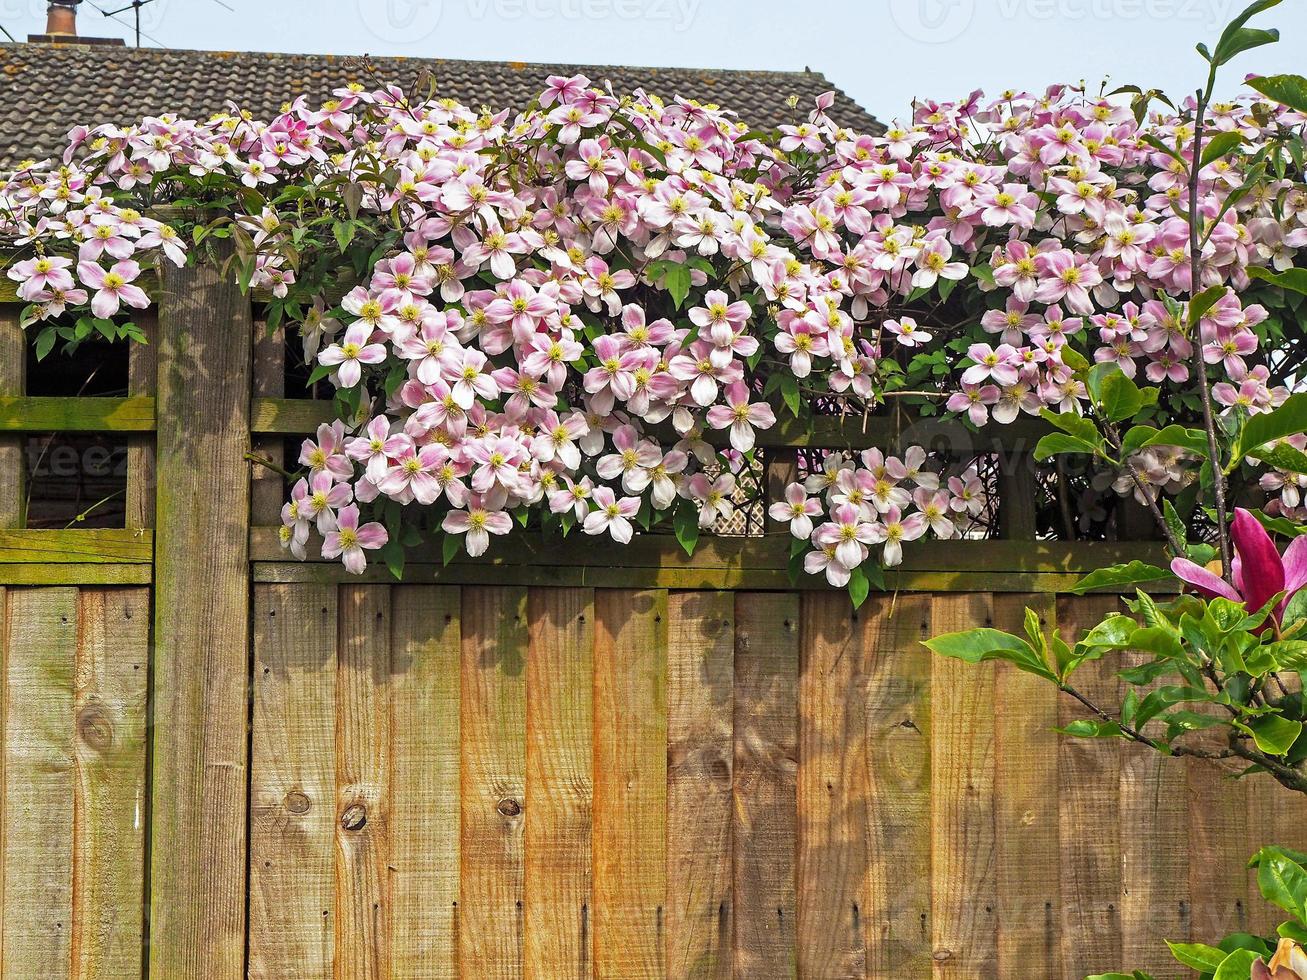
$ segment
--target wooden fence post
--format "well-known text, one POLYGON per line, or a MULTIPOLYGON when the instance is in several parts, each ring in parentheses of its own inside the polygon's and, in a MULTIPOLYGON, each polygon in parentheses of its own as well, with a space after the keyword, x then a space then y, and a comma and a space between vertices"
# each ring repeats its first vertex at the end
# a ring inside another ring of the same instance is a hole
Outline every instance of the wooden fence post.
MULTIPOLYGON (((25 492, 25 459, 26 436, 22 433, 0 437, 0 529, 18 528, 24 526, 25 492)), ((0 306, 0 340, 6 353, 0 360, 0 396, 20 396, 25 394, 25 379, 28 339, 19 325, 20 306, 15 305, 0 306)))
POLYGON ((1036 504, 1037 488, 1034 456, 1030 453, 999 450, 997 457, 999 472, 998 477, 999 537, 1006 540, 1035 540, 1037 533, 1037 521, 1036 504))
POLYGON ((248 464, 252 320, 249 302, 222 267, 222 255, 183 269, 165 268, 162 274, 158 326, 157 497, 155 545, 154 672, 149 976, 235 980, 243 971, 245 921, 249 622, 248 549, 250 488, 248 464))

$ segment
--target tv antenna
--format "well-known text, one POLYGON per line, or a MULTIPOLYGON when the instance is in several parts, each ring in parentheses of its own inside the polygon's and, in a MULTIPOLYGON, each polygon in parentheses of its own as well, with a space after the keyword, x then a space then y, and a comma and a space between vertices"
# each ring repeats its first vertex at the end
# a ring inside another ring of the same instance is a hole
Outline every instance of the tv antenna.
MULTIPOLYGON (((141 8, 155 0, 131 0, 128 4, 115 10, 107 10, 92 3, 91 5, 104 16, 115 20, 133 29, 135 34, 135 46, 140 48, 142 36, 163 48, 168 45, 141 30, 141 8), (120 19, 119 15, 126 13, 132 11, 134 24, 128 24, 120 19)), ((229 12, 235 12, 235 8, 224 0, 212 0, 229 12)))

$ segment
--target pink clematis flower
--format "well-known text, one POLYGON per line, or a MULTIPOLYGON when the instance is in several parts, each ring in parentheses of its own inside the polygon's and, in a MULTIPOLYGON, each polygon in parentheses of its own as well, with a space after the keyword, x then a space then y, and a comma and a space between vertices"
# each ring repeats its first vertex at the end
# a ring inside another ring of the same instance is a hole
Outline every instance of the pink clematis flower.
POLYGON ((583 527, 585 534, 598 535, 608 532, 616 542, 623 544, 629 543, 633 535, 633 527, 630 520, 639 512, 640 498, 629 496, 617 499, 612 489, 605 486, 600 486, 594 489, 592 498, 597 508, 585 517, 583 527))
POLYGON ((111 269, 105 270, 97 262, 81 261, 77 265, 79 279, 86 285, 96 291, 91 301, 92 312, 98 317, 109 318, 117 314, 122 303, 141 310, 149 306, 149 299, 141 288, 132 284, 140 273, 140 266, 133 260, 124 260, 115 263, 111 269))
POLYGON ((1172 572, 1208 599, 1220 597, 1244 604, 1249 611, 1259 610, 1282 590, 1286 594, 1271 614, 1279 622, 1290 599, 1307 585, 1307 535, 1296 538, 1281 557, 1268 533, 1250 512, 1237 507, 1231 529, 1235 553, 1233 564, 1233 586, 1211 571, 1186 558, 1175 557, 1170 564, 1172 572))
POLYGON ((318 354, 319 363, 331 366, 338 366, 337 373, 342 387, 348 388, 358 384, 362 376, 361 364, 378 364, 386 359, 386 347, 378 343, 369 343, 374 330, 365 322, 361 321, 353 324, 348 328, 341 342, 330 346, 318 354))
POLYGON ((339 511, 336 529, 326 533, 322 553, 324 558, 340 558, 348 571, 359 575, 365 570, 367 561, 365 550, 374 550, 384 547, 389 540, 387 531, 380 523, 370 522, 359 526, 359 508, 351 503, 339 511))
POLYGON ((442 522, 442 530, 449 534, 466 534, 465 547, 470 557, 478 557, 489 548, 490 534, 505 535, 512 529, 512 519, 507 511, 490 508, 482 495, 473 493, 468 497, 466 510, 455 510, 448 512, 442 522))
POLYGON ((737 381, 728 385, 725 392, 728 404, 711 406, 706 414, 707 422, 715 429, 730 428, 730 441, 733 448, 742 453, 753 449, 755 442, 754 428, 767 429, 775 425, 776 419, 772 408, 765 403, 749 403, 748 398, 748 387, 742 382, 737 381))
POLYGON ((822 512, 821 502, 817 497, 808 497, 803 484, 793 483, 785 489, 785 499, 772 504, 769 510, 770 517, 779 522, 789 522, 791 535, 796 538, 803 540, 811 537, 813 529, 813 517, 819 516, 822 512))

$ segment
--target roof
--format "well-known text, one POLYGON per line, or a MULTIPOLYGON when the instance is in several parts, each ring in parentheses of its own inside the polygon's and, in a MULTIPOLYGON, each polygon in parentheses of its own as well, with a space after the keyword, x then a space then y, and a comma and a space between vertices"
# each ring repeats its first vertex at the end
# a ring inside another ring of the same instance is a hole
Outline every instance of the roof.
MULTIPOLYGON (((332 89, 350 80, 373 82, 349 56, 232 52, 55 44, 0 44, 0 169, 24 159, 52 156, 63 150, 67 130, 78 124, 125 124, 163 112, 203 119, 232 100, 262 119, 274 116, 288 99, 306 93, 312 102, 325 100, 332 89)), ((679 96, 730 108, 754 128, 772 128, 806 113, 816 95, 835 89, 837 98, 829 114, 837 123, 863 132, 879 128, 871 116, 818 72, 743 71, 542 64, 369 56, 380 80, 408 84, 425 67, 435 76, 440 96, 453 97, 472 107, 521 108, 540 92, 548 75, 583 73, 596 83, 610 81, 618 93, 639 87, 665 98, 679 96), (798 110, 785 104, 797 95, 798 110)))

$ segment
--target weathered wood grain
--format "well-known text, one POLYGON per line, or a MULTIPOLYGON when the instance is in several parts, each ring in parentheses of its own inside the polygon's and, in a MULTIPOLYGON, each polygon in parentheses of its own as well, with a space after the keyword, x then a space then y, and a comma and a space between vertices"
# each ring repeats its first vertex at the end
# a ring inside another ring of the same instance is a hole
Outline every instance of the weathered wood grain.
POLYGON ((396 586, 392 592, 392 633, 390 690, 391 772, 389 887, 392 976, 426 980, 451 980, 457 976, 457 917, 459 894, 459 845, 461 598, 458 589, 432 586, 396 586))
MULTIPOLYGON (((1117 970, 1122 968, 1120 796, 1121 756, 1118 742, 1065 738, 1059 740, 1059 821, 1062 850, 1062 916, 1061 945, 1064 973, 1076 977, 1117 970)), ((1061 597, 1057 604, 1057 626, 1068 644, 1118 606, 1116 597, 1061 597)), ((1074 676, 1075 686, 1095 703, 1119 707, 1122 684, 1108 663, 1083 666, 1074 676)), ((1064 727, 1077 718, 1087 717, 1087 711, 1067 697, 1059 699, 1059 724, 1064 727)))
POLYGON ((732 768, 733 764, 732 699, 735 618, 734 597, 729 592, 681 592, 668 594, 667 731, 667 836, 666 963, 669 976, 709 980, 731 976, 731 882, 732 768))
POLYGON ((667 593, 660 591, 604 590, 596 593, 594 715, 594 924, 593 957, 596 976, 638 979, 664 977, 666 866, 667 692, 667 593))
POLYGON ((464 589, 462 602, 461 741, 461 877, 458 927, 462 976, 501 980, 515 980, 523 974, 524 822, 526 763, 526 665, 528 645, 526 589, 480 587, 464 589))
MULTIPOLYGON (((1062 971, 1058 937, 1061 905, 1057 734, 1059 693, 1051 683, 1001 662, 995 672, 995 827, 997 843, 998 939, 998 976, 1020 976, 1061 977, 1062 971)), ((1039 615, 1041 627, 1046 633, 1055 628, 1055 605, 1048 596, 1032 594, 994 596, 994 627, 1024 637, 1025 610, 1030 607, 1039 615)))
MULTIPOLYGON (((950 658, 934 657, 932 671, 932 926, 936 979, 973 980, 998 977, 998 890, 995 797, 994 664, 971 665, 950 658)), ((976 593, 934 598, 931 611, 932 631, 945 633, 993 623, 992 596, 976 593)))
POLYGON ((0 973, 7 977, 58 978, 70 977, 73 897, 73 847, 75 771, 73 729, 75 699, 74 662, 78 625, 78 593, 76 588, 11 589, 6 592, 4 702, 5 721, 3 855, 3 936, 0 951, 0 973))
POLYGON ((390 588, 383 586, 347 586, 340 589, 335 754, 336 784, 335 840, 336 844, 335 884, 336 892, 335 964, 338 975, 365 980, 381 980, 390 976, 390 762, 391 735, 388 698, 390 670, 390 588))
POLYGON ((594 592, 587 589, 532 589, 528 595, 529 647, 527 662, 526 744, 524 974, 526 980, 560 980, 593 977, 591 942, 593 755, 594 592))
POLYGON ((152 309, 140 311, 134 319, 149 343, 132 343, 129 350, 128 373, 128 397, 149 398, 149 432, 129 435, 127 439, 127 470, 124 526, 128 528, 148 528, 154 525, 156 506, 156 483, 157 479, 154 428, 154 399, 157 389, 157 312, 152 309))
POLYGON ((250 792, 249 977, 271 980, 292 975, 308 978, 331 978, 334 974, 336 914, 335 893, 337 626, 337 589, 333 586, 272 586, 254 588, 252 772, 250 792))
POLYGON ((865 616, 852 611, 846 594, 809 594, 803 596, 798 699, 799 723, 797 855, 796 861, 798 912, 797 950, 799 975, 841 978, 866 975, 866 935, 864 921, 869 890, 868 847, 868 778, 866 728, 867 652, 864 644, 865 616))
POLYGON ((248 298, 220 271, 221 256, 180 270, 168 265, 162 275, 158 354, 157 504, 155 525, 154 670, 152 774, 150 968, 156 976, 235 980, 245 971, 246 905, 249 610, 247 547, 249 520, 248 437, 251 317, 248 298))
MULTIPOLYGON (((26 464, 24 458, 26 439, 21 435, 0 435, 0 529, 21 528, 25 522, 26 464)), ((0 359, 0 396, 7 397, 22 396, 25 391, 26 356, 27 338, 19 323, 21 307, 0 306, 0 344, 8 354, 0 359)))
POLYGON ((146 715, 150 615, 148 589, 86 589, 80 593, 77 646, 74 667, 73 768, 73 867, 71 975, 80 978, 126 977, 140 972, 144 910, 146 715))
POLYGON ((875 597, 864 608, 866 642, 869 649, 867 695, 869 890, 865 914, 868 959, 867 976, 879 980, 909 980, 930 976, 933 968, 931 937, 931 726, 930 683, 932 654, 920 643, 931 635, 930 598, 926 596, 875 597))
POLYGON ((733 974, 736 980, 755 980, 793 976, 797 966, 797 904, 795 875, 798 737, 799 598, 795 594, 742 592, 735 595, 735 659, 733 709, 734 768, 733 777, 734 818, 731 837, 733 876, 733 974))

